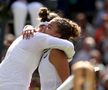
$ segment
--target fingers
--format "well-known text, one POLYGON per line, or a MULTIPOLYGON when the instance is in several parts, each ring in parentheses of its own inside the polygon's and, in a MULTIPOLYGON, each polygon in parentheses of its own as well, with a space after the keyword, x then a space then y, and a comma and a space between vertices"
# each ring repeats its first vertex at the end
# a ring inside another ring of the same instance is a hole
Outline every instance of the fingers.
POLYGON ((22 34, 23 35, 23 39, 26 39, 27 31, 23 31, 22 34))
POLYGON ((23 35, 23 39, 30 39, 32 36, 33 38, 34 32, 33 30, 25 30, 27 31, 23 31, 22 34, 23 35))
POLYGON ((32 30, 36 33, 37 32, 36 29, 34 29, 32 30))

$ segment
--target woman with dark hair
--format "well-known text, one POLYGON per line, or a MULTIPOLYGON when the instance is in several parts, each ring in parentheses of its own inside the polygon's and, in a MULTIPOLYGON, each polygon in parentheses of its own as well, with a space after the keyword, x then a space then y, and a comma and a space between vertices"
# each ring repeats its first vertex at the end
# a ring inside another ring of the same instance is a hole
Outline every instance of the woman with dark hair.
MULTIPOLYGON (((56 90, 64 81, 65 80, 69 77, 70 73, 69 66, 68 62, 71 60, 72 60, 72 58, 68 60, 68 59, 64 52, 58 49, 53 49, 55 48, 50 49, 50 48, 46 50, 41 57, 41 58, 38 70, 39 70, 40 79, 41 83, 41 90, 56 90)), ((80 27, 74 22, 73 22, 70 20, 63 18, 61 18, 58 16, 55 18, 51 20, 50 21, 48 17, 50 17, 50 12, 49 14, 45 14, 45 11, 44 14, 40 13, 43 15, 44 19, 42 18, 41 17, 41 21, 43 21, 43 26, 42 24, 40 25, 41 29, 42 32, 48 34, 52 35, 52 36, 68 40, 71 38, 73 38, 73 39, 79 36, 80 34, 80 27), (46 22, 49 21, 48 23, 46 22), (45 15, 47 16, 44 16, 45 15)), ((30 33, 26 31, 28 33, 24 33, 24 38, 30 37, 31 33, 30 33)), ((71 55, 73 58, 74 52, 71 55)), ((47 13, 47 10, 46 11, 47 13)))
MULTIPOLYGON (((64 52, 60 50, 56 49, 50 49, 45 53, 44 53, 42 57, 39 65, 39 69, 37 70, 39 70, 41 85, 41 90, 56 90, 57 88, 58 87, 69 77, 70 73, 69 65, 68 62, 73 59, 71 58, 69 61, 68 59, 64 52)), ((80 29, 79 28, 75 23, 68 21, 64 21, 67 19, 54 18, 56 19, 51 20, 49 23, 48 28, 50 29, 46 29, 46 33, 60 38, 69 40, 70 37, 74 38, 78 36, 79 35, 79 31, 76 31, 80 29)), ((74 54, 73 52, 72 56, 72 58, 74 54)))

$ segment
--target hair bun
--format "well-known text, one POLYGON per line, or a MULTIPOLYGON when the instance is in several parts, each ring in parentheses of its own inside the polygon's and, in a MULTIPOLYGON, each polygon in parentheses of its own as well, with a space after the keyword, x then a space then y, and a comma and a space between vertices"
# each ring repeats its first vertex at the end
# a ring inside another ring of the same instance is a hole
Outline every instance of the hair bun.
POLYGON ((48 14, 49 16, 49 12, 48 8, 44 7, 42 7, 41 9, 40 7, 39 16, 41 19, 46 18, 47 18, 48 14))

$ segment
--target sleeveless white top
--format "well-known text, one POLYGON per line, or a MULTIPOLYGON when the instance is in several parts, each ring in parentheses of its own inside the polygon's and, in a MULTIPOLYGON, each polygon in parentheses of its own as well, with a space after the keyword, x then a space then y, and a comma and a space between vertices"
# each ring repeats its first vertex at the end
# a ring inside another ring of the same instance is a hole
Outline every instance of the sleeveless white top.
POLYGON ((74 48, 72 43, 68 41, 56 38, 42 33, 37 32, 34 36, 34 37, 29 40, 22 39, 22 36, 21 36, 15 40, 9 48, 4 59, 0 65, 0 86, 0 90, 2 90, 1 87, 5 86, 9 86, 7 87, 11 86, 9 85, 16 86, 14 85, 18 86, 20 85, 26 88, 28 88, 31 81, 32 75, 32 74, 37 67, 39 63, 40 58, 43 50, 47 48, 57 48, 63 50, 67 54, 68 58, 70 58, 72 57, 72 53, 74 53, 74 48))
POLYGON ((41 90, 56 90, 62 83, 62 82, 55 68, 51 62, 49 60, 49 56, 51 49, 49 50, 45 53, 44 54, 41 59, 38 70, 39 70, 40 79, 41 85, 41 90))

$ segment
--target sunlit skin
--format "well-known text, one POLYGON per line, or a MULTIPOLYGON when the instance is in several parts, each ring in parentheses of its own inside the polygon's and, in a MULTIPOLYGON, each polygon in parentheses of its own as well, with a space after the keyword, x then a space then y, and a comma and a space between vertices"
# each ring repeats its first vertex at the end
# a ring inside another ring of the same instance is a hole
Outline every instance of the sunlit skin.
POLYGON ((60 34, 58 32, 58 27, 56 22, 52 21, 53 22, 50 22, 45 30, 44 34, 45 33, 56 37, 60 37, 60 34))

